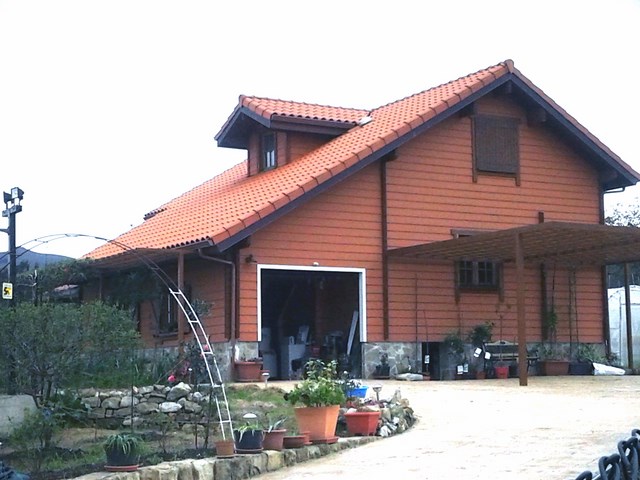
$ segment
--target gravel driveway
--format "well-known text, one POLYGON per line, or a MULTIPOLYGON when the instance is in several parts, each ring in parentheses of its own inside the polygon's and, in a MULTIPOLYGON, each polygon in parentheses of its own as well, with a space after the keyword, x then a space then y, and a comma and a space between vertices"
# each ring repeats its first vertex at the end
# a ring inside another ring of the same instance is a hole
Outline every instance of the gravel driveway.
POLYGON ((417 382, 385 381, 382 396, 390 396, 398 387, 411 404, 419 418, 418 423, 407 433, 282 470, 260 476, 260 480, 312 478, 316 480, 335 480, 339 477, 404 480, 421 479, 573 479, 586 468, 596 472, 598 457, 614 452, 617 441, 629 436, 632 428, 640 427, 640 376, 608 377, 530 377, 528 387, 520 387, 517 379, 504 380, 417 382))

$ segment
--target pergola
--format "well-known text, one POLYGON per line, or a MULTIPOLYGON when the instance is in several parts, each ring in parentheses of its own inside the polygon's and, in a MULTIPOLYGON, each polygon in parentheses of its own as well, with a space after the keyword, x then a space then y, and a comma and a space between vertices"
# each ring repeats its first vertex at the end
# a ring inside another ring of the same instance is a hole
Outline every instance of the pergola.
MULTIPOLYGON (((469 236, 389 250, 389 256, 393 258, 430 263, 470 260, 488 260, 515 264, 517 281, 516 294, 519 357, 518 366, 521 387, 528 383, 526 340, 525 291, 524 272, 525 264, 539 264, 552 261, 559 265, 564 265, 576 268, 590 266, 603 266, 612 264, 627 263, 640 260, 640 228, 563 222, 547 222, 491 232, 484 232, 469 236)), ((630 304, 627 300, 627 329, 629 365, 633 362, 631 334, 630 304)), ((629 299, 628 281, 625 277, 626 294, 629 299)))

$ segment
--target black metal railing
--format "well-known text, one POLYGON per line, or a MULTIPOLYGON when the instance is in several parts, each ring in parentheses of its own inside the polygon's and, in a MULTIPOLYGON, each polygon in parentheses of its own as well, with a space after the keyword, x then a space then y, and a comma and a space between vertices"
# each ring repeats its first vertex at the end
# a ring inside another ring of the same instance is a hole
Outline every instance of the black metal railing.
POLYGON ((626 440, 619 441, 617 445, 617 452, 610 455, 601 457, 598 463, 598 472, 594 473, 590 471, 586 471, 577 476, 575 480, 640 480, 640 429, 633 429, 631 433, 632 436, 626 440))

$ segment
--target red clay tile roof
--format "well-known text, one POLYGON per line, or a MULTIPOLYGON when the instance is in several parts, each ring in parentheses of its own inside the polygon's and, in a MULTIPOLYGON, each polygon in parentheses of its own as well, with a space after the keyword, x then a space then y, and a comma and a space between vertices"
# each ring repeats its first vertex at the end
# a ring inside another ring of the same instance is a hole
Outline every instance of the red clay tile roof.
MULTIPOLYGON (((420 132, 457 111, 470 101, 509 79, 526 83, 526 88, 532 88, 548 102, 553 102, 515 69, 511 60, 499 64, 375 109, 371 112, 252 97, 240 97, 241 106, 261 116, 281 115, 353 123, 368 114, 374 120, 363 126, 357 125, 294 162, 248 178, 246 161, 236 166, 155 210, 149 219, 116 239, 131 248, 165 249, 209 242, 223 250, 250 233, 251 228, 256 228, 276 217, 271 215, 284 206, 341 178, 360 166, 374 161, 395 148, 412 135, 420 132)), ((122 253, 122 249, 106 243, 86 256, 101 259, 122 253)), ((613 161, 633 179, 638 180, 638 174, 611 153, 613 161)), ((590 139, 606 149, 601 143, 585 131, 590 139)), ((567 116, 569 123, 578 122, 567 116)))
POLYGON ((281 116, 349 123, 355 125, 360 118, 368 113, 366 110, 320 105, 280 100, 240 95, 239 104, 265 118, 271 118, 274 116, 281 116))

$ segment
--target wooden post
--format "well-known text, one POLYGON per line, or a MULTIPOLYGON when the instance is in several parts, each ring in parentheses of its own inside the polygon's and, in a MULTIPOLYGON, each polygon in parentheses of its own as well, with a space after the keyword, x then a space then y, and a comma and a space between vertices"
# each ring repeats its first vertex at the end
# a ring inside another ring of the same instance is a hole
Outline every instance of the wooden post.
MULTIPOLYGON (((182 310, 179 305, 176 305, 177 311, 177 320, 178 336, 179 352, 182 356, 184 345, 184 330, 185 318, 182 310)), ((184 253, 179 251, 178 258, 177 274, 178 286, 179 290, 184 293, 184 253)))
POLYGON ((522 241, 522 234, 518 233, 515 237, 515 255, 517 290, 517 321, 518 343, 518 362, 519 380, 520 386, 527 386, 528 382, 528 367, 526 337, 525 308, 525 280, 524 255, 522 241))
POLYGON ((632 326, 631 307, 632 301, 630 291, 630 279, 629 264, 624 262, 624 273, 625 303, 626 325, 627 353, 628 357, 628 369, 634 369, 633 346, 633 335, 632 326))

